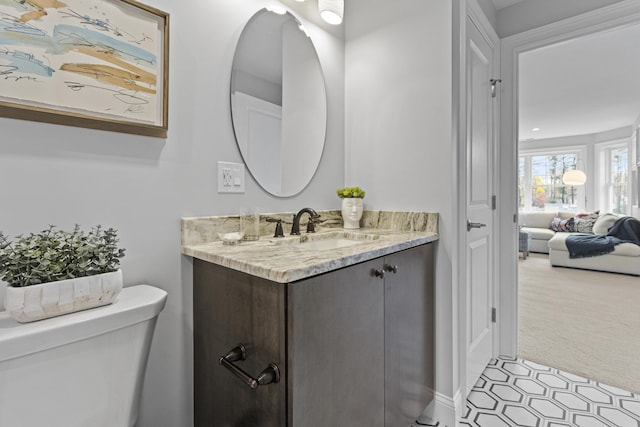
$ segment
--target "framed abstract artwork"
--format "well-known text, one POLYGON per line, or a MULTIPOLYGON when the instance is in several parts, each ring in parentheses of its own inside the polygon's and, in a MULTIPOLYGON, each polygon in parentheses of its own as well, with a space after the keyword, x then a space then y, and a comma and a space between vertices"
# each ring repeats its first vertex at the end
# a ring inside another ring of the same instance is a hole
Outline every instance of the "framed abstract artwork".
POLYGON ((0 0, 0 116, 158 137, 167 137, 168 107, 169 14, 132 0, 0 0))

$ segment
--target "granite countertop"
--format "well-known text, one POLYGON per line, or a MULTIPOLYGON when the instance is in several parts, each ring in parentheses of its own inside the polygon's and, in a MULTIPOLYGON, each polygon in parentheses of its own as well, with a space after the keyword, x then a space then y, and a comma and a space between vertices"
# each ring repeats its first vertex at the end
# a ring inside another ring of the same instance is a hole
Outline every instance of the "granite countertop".
POLYGON ((301 226, 302 236, 292 236, 288 234, 290 227, 286 225, 294 213, 263 214, 260 221, 261 237, 256 241, 243 241, 236 245, 225 245, 217 238, 217 232, 237 230, 237 216, 182 218, 181 223, 182 239, 181 252, 186 255, 280 283, 289 283, 438 240, 438 214, 431 212, 411 212, 365 211, 361 223, 363 227, 358 230, 342 230, 339 211, 319 211, 321 218, 313 235, 304 233, 305 227, 301 226), (334 237, 362 241, 350 246, 327 249, 312 249, 304 246, 309 243, 300 243, 301 238, 310 242, 334 237), (285 238, 273 238, 274 224, 264 221, 268 217, 282 219, 284 223, 285 238))

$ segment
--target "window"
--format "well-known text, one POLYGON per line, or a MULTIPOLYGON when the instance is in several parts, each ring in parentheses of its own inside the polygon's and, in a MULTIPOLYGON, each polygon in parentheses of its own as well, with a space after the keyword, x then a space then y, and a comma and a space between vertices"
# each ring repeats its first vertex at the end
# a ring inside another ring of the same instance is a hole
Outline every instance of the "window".
POLYGON ((569 170, 575 169, 582 152, 580 149, 574 151, 534 152, 523 152, 519 159, 519 209, 526 211, 536 210, 559 211, 574 211, 584 209, 584 188, 566 185, 562 181, 563 174, 569 170))
POLYGON ((615 213, 622 214, 627 214, 629 211, 629 153, 628 146, 617 146, 606 149, 606 171, 607 177, 606 182, 607 192, 608 210, 615 213))
POLYGON ((631 178, 631 204, 633 208, 639 208, 639 191, 640 191, 638 178, 639 179, 638 169, 640 164, 640 151, 638 147, 640 147, 640 127, 638 127, 632 136, 631 141, 630 161, 631 167, 630 180, 631 178))
POLYGON ((632 202, 632 206, 637 207, 639 206, 639 187, 638 183, 639 183, 638 179, 639 179, 638 169, 637 165, 632 168, 631 178, 632 202))

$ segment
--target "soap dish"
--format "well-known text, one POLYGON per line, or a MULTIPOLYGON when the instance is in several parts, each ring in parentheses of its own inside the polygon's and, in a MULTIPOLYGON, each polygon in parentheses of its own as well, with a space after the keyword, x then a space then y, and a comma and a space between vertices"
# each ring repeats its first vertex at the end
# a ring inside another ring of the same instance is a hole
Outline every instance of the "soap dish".
POLYGON ((245 232, 232 232, 230 233, 217 233, 219 237, 223 244, 224 245, 236 245, 241 241, 244 236, 245 232))

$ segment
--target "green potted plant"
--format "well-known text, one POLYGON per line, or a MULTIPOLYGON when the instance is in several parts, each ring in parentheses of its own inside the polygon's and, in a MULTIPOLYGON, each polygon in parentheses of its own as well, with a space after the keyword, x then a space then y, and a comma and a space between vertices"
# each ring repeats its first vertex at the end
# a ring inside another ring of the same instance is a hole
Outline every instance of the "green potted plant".
POLYGON ((363 212, 363 199, 365 196, 365 191, 358 187, 346 187, 341 189, 336 190, 338 196, 342 201, 342 210, 343 225, 344 229, 360 229, 360 222, 363 212))
POLYGON ((96 226, 84 232, 77 224, 72 232, 64 231, 52 226, 40 232, 17 237, 11 241, 0 231, 0 280, 7 282, 5 301, 5 309, 15 319, 21 322, 27 322, 56 316, 112 303, 122 288, 122 272, 118 268, 125 250, 118 247, 117 231, 111 228, 105 229, 100 226, 96 226))

